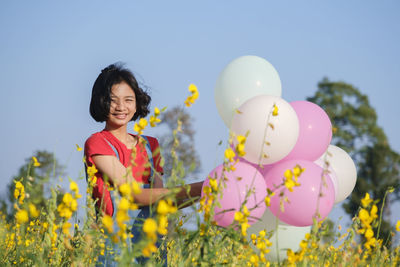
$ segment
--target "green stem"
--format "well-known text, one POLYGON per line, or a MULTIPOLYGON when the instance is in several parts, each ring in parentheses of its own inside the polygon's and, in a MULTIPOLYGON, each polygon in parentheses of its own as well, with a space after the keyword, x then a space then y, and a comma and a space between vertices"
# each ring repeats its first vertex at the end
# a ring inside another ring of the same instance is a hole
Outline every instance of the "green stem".
POLYGON ((379 239, 381 225, 382 221, 382 217, 383 211, 385 205, 385 201, 388 193, 393 191, 390 187, 389 189, 385 191, 385 193, 382 204, 380 212, 378 228, 377 235, 377 239, 379 239))

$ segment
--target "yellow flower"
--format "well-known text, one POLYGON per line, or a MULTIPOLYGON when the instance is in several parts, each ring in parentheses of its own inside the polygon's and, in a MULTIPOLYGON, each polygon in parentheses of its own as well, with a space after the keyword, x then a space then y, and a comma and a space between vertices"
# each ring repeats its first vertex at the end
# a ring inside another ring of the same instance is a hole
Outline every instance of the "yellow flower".
POLYGON ((39 212, 36 208, 34 204, 30 203, 29 204, 29 212, 33 218, 37 218, 39 216, 39 212))
POLYGON ((216 179, 210 178, 209 181, 211 187, 215 192, 218 191, 218 183, 216 179))
POLYGON ((155 127, 157 124, 161 122, 161 119, 160 119, 155 116, 151 115, 149 120, 150 124, 151 127, 155 127))
POLYGON ((235 212, 234 216, 234 220, 240 222, 244 219, 244 216, 242 212, 238 211, 236 212, 235 212))
POLYGON ((293 173, 296 178, 300 176, 303 171, 304 173, 305 169, 306 168, 301 168, 301 167, 300 165, 296 165, 293 169, 293 173))
POLYGON ((32 158, 34 162, 33 166, 38 167, 42 164, 37 160, 37 159, 34 155, 32 158))
POLYGON ((157 223, 154 219, 150 218, 147 218, 144 223, 143 226, 143 230, 149 238, 150 237, 155 237, 155 234, 157 230, 157 223))
POLYGON ((76 193, 74 194, 79 194, 79 188, 76 182, 72 181, 70 184, 70 190, 74 192, 76 193))
POLYGON ((132 184, 132 189, 134 194, 136 194, 136 195, 141 193, 142 191, 140 186, 139 183, 138 183, 135 181, 133 181, 132 184))
POLYGON ((82 151, 82 149, 77 143, 76 146, 77 151, 82 151))
POLYGON ((240 157, 242 157, 247 153, 244 150, 245 147, 246 137, 241 135, 239 135, 235 138, 237 138, 238 143, 236 147, 236 151, 240 157))
POLYGON ((17 223, 21 224, 24 223, 28 222, 29 218, 28 216, 28 212, 25 210, 18 210, 16 214, 15 215, 15 216, 17 223))
POLYGON ((194 104, 196 99, 197 99, 199 95, 197 87, 193 84, 190 84, 188 90, 189 88, 189 92, 191 92, 191 95, 187 97, 187 98, 184 103, 185 103, 186 106, 189 107, 193 104, 194 104))
POLYGON ((400 232, 400 220, 398 220, 396 224, 396 231, 400 232))
POLYGON ((235 158, 235 155, 234 151, 230 148, 228 148, 226 149, 224 154, 226 159, 227 159, 231 162, 233 162, 234 156, 235 158))
POLYGON ((278 108, 274 103, 272 114, 273 116, 277 116, 278 114, 278 108))
POLYGON ((366 193, 365 196, 361 201, 361 203, 364 208, 368 207, 371 202, 373 201, 370 197, 369 193, 366 193))
POLYGON ((124 211, 125 211, 129 210, 130 206, 130 202, 125 198, 124 197, 122 198, 121 199, 118 205, 118 209, 124 211))
POLYGON ((166 216, 160 216, 158 220, 158 232, 162 235, 166 235, 168 232, 167 228, 168 226, 168 220, 166 216))
POLYGON ((378 213, 378 209, 376 205, 373 205, 370 211, 370 215, 372 219, 373 220, 377 218, 378 218, 377 211, 378 213))
POLYGON ((19 200, 19 203, 22 204, 23 204, 23 200, 25 199, 25 189, 23 184, 19 181, 17 181, 15 186, 14 195, 15 199, 19 200))
POLYGON ((265 230, 261 230, 259 233, 259 235, 262 239, 263 238, 266 236, 266 231, 265 230))
POLYGON ((243 222, 241 225, 241 230, 242 236, 247 236, 247 230, 250 226, 247 222, 243 222))
POLYGON ((284 184, 287 189, 291 192, 293 192, 293 188, 296 184, 295 183, 292 179, 285 179, 285 180, 284 184))
POLYGON ((116 216, 116 220, 119 227, 123 227, 124 223, 125 222, 129 220, 129 218, 127 210, 123 210, 119 209, 117 212, 116 216))
POLYGON ((374 233, 372 229, 370 228, 368 228, 364 234, 364 235, 367 240, 373 237, 374 235, 374 233))
POLYGON ((159 201, 157 208, 157 213, 163 215, 167 215, 169 213, 170 209, 168 203, 164 200, 163 199, 159 201))
POLYGON ((130 197, 131 195, 131 187, 126 183, 125 183, 119 186, 119 192, 120 192, 122 196, 126 197, 130 197))
POLYGON ((271 198, 268 196, 266 196, 265 199, 265 203, 268 208, 270 206, 271 198))
POLYGON ((104 215, 102 219, 103 226, 106 228, 109 233, 113 233, 113 221, 112 217, 108 215, 104 215))
POLYGON ((90 178, 95 176, 95 175, 98 171, 96 167, 94 166, 96 165, 91 165, 93 166, 88 166, 87 169, 88 178, 89 176, 90 178))
POLYGON ((154 110, 154 114, 156 117, 159 116, 161 112, 160 111, 158 107, 155 107, 154 110))
POLYGON ((142 252, 143 256, 148 257, 150 257, 152 253, 156 252, 157 251, 157 247, 152 243, 150 243, 145 247, 143 248, 142 252))
POLYGON ((72 226, 71 223, 67 222, 65 222, 62 226, 62 231, 65 235, 69 235, 69 230, 71 227, 72 226))
POLYGON ((284 177, 287 179, 292 179, 293 175, 292 171, 289 169, 287 169, 284 173, 284 177))
POLYGON ((376 240, 373 236, 373 238, 371 238, 364 243, 364 245, 368 250, 372 248, 370 247, 375 247, 376 245, 376 240))
POLYGON ((139 121, 134 124, 134 131, 136 131, 140 136, 143 132, 143 131, 146 127, 148 123, 146 119, 145 118, 141 118, 139 121))
POLYGON ((368 223, 368 226, 371 221, 372 221, 368 211, 362 208, 359 212, 359 216, 358 216, 363 223, 367 225, 368 223))

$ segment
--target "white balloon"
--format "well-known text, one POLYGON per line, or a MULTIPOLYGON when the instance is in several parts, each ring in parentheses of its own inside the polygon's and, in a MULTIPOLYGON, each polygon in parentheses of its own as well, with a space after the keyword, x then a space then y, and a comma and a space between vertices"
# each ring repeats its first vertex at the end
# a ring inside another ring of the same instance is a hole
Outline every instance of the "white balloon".
POLYGON ((248 240, 252 247, 257 251, 257 249, 252 243, 250 236, 254 234, 258 236, 260 231, 264 230, 267 232, 274 231, 272 235, 269 239, 273 246, 269 247, 270 251, 266 256, 268 260, 273 261, 278 261, 278 259, 281 261, 287 258, 287 250, 290 249, 294 252, 298 250, 300 246, 300 242, 304 239, 306 234, 310 232, 312 226, 299 227, 288 225, 282 222, 277 218, 267 209, 264 213, 260 220, 248 228, 248 240))
MULTIPOLYGON (((234 116, 232 122, 232 132, 237 135, 246 135, 247 131, 249 133, 245 144, 245 154, 243 158, 252 163, 271 164, 276 162, 288 155, 295 145, 299 134, 299 121, 296 113, 289 103, 279 97, 264 95, 259 95, 248 100, 238 108, 238 112, 234 116), (272 113, 275 105, 277 109, 277 114, 275 117, 272 113)), ((238 142, 235 138, 233 142, 238 142)))
POLYGON ((336 175, 337 182, 335 204, 336 204, 344 200, 350 195, 354 188, 356 183, 357 175, 357 171, 354 162, 347 152, 340 148, 334 145, 330 145, 325 153, 317 160, 324 162, 325 159, 328 162, 330 167, 336 175))
POLYGON ((282 91, 281 86, 281 82, 278 74, 274 67, 267 61, 261 57, 253 56, 243 56, 234 60, 227 65, 220 74, 217 80, 215 88, 215 99, 218 112, 228 128, 230 128, 232 118, 236 109, 247 100, 257 95, 265 94, 266 95, 281 96, 282 91))

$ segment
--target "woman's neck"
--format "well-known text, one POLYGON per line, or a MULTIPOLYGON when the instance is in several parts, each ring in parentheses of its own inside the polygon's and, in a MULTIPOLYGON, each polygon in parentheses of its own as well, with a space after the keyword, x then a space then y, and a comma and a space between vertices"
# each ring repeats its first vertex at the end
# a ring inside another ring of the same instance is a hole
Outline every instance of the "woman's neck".
POLYGON ((127 131, 127 125, 126 125, 119 127, 113 127, 107 124, 106 125, 105 130, 106 130, 111 133, 119 140, 124 143, 126 143, 129 137, 129 135, 127 131))

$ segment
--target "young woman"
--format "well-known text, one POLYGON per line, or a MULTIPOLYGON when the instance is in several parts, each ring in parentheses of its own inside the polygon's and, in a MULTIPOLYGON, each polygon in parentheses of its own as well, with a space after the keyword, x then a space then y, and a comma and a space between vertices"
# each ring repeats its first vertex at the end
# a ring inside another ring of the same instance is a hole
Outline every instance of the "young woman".
MULTIPOLYGON (((98 122, 105 122, 105 128, 100 132, 95 133, 88 138, 85 144, 85 156, 87 165, 96 167, 98 171, 96 174, 97 180, 93 190, 93 197, 96 202, 96 210, 113 217, 115 211, 112 194, 110 193, 108 184, 116 188, 125 183, 135 181, 145 184, 140 194, 134 196, 135 202, 142 207, 139 216, 143 218, 149 217, 148 206, 159 200, 169 193, 170 189, 164 188, 161 176, 163 171, 160 165, 161 157, 157 139, 149 136, 141 136, 128 133, 127 126, 129 122, 146 116, 149 112, 150 97, 138 84, 133 74, 128 70, 117 64, 113 64, 103 69, 93 85, 90 107, 90 115, 98 122), (104 180, 108 177, 108 183, 104 180), (131 153, 134 148, 135 153, 131 153)), ((202 186, 202 182, 190 184, 189 194, 183 187, 176 196, 177 200, 200 196, 202 186)), ((133 227, 134 231, 142 230, 133 227)), ((134 232, 134 239, 138 233, 134 232)))

